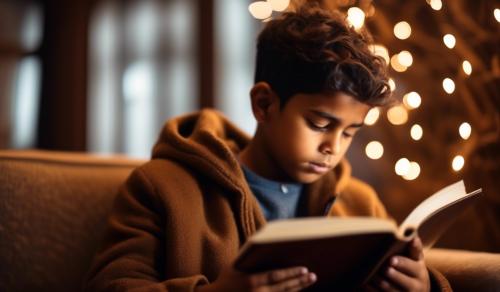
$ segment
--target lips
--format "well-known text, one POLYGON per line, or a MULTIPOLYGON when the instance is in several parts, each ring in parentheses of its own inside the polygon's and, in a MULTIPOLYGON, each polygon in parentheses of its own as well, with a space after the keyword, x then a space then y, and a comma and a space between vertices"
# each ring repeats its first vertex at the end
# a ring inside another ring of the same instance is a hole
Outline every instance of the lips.
POLYGON ((310 169, 311 171, 320 174, 322 174, 330 170, 330 166, 328 164, 320 162, 311 162, 309 163, 310 169))

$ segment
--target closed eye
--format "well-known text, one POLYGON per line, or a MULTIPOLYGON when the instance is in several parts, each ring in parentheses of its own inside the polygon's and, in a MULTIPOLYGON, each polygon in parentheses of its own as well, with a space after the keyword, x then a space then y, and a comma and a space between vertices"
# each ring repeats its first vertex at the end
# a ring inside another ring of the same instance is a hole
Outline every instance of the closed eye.
POLYGON ((322 125, 317 124, 306 118, 307 124, 312 130, 317 131, 324 132, 328 130, 330 126, 330 124, 322 125))

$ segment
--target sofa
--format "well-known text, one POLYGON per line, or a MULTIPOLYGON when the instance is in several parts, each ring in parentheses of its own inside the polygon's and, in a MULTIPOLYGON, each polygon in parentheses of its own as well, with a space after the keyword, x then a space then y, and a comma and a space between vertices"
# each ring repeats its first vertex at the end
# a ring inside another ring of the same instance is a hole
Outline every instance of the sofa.
MULTIPOLYGON (((0 291, 79 291, 86 272, 97 249, 105 230, 105 222, 119 187, 134 168, 145 162, 121 156, 98 156, 86 153, 55 152, 36 150, 0 150, 0 291)), ((500 254, 448 249, 431 249, 426 256, 426 261, 444 273, 455 291, 500 291, 500 254)))

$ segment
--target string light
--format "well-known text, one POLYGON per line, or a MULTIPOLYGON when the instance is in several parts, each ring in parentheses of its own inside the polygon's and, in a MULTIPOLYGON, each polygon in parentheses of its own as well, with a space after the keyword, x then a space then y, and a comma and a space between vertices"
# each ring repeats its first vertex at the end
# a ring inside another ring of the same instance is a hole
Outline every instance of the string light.
POLYGON ((416 141, 420 140, 422 138, 423 134, 423 130, 421 126, 417 124, 416 124, 412 126, 410 132, 411 138, 416 141))
POLYGON ((442 8, 442 4, 441 0, 429 0, 431 1, 427 1, 429 5, 430 5, 432 9, 436 10, 440 10, 442 8))
POLYGON ((447 34, 443 37, 443 41, 446 46, 451 49, 455 47, 456 41, 455 37, 451 34, 447 34))
POLYGON ((395 81, 391 78, 390 77, 388 81, 390 88, 390 89, 392 92, 395 91, 396 87, 396 85, 395 81))
POLYGON ((368 125, 372 125, 375 124, 379 117, 380 113, 380 112, 379 108, 375 107, 371 109, 370 109, 366 116, 364 120, 364 124, 368 125))
POLYGON ((408 173, 410 169, 410 161, 406 158, 402 158, 398 160, 395 165, 395 170, 396 174, 402 176, 408 174, 408 173))
POLYGON ((462 139, 466 140, 470 137, 472 129, 469 123, 465 122, 459 126, 459 134, 462 138, 462 139))
POLYGON ((500 22, 500 9, 496 8, 495 10, 494 8, 494 16, 497 22, 500 22))
POLYGON ((387 117, 390 123, 394 125, 401 125, 407 122, 408 118, 408 114, 406 110, 403 106, 398 105, 390 108, 387 112, 387 117))
POLYGON ((411 163, 410 161, 409 169, 407 174, 402 176, 405 180, 415 180, 419 175, 421 170, 420 165, 416 162, 412 161, 411 163))
POLYGON ((451 94, 454 92, 455 88, 455 84, 453 80, 449 78, 445 78, 442 83, 444 89, 446 93, 451 94))
POLYGON ((398 55, 398 60, 400 64, 406 67, 410 67, 412 65, 413 59, 411 53, 405 50, 403 51, 401 51, 398 55))
POLYGON ((463 60, 462 67, 465 74, 470 75, 472 71, 472 66, 470 62, 466 60, 464 62, 463 60))
POLYGON ((366 155, 370 158, 374 160, 376 160, 382 157, 384 151, 383 146, 380 142, 376 141, 372 141, 368 143, 365 148, 366 155))
POLYGON ((254 18, 263 20, 268 18, 271 17, 273 9, 270 3, 263 1, 252 2, 248 7, 249 11, 254 18))
POLYGON ((360 8, 356 7, 352 7, 348 9, 347 14, 347 19, 350 24, 357 30, 358 30, 363 26, 365 18, 365 13, 360 8))
POLYGON ((394 30, 394 35, 399 39, 404 40, 410 37, 411 33, 411 27, 408 22, 404 21, 400 21, 402 22, 398 22, 394 27, 393 32, 394 30))
POLYGON ((387 49, 385 46, 378 44, 372 44, 374 45, 370 45, 369 47, 373 54, 374 54, 381 57, 385 60, 386 64, 388 65, 390 61, 389 56, 389 54, 387 49))
POLYGON ((454 157, 452 163, 452 169, 457 172, 462 169, 465 163, 463 156, 459 155, 458 155, 454 157))
POLYGON ((420 95, 416 92, 413 91, 408 93, 403 96, 403 102, 406 107, 410 109, 414 109, 418 108, 421 104, 421 99, 420 95))
POLYGON ((267 0, 267 1, 271 6, 274 11, 276 11, 280 12, 285 10, 288 6, 290 2, 290 0, 267 0))
POLYGON ((407 70, 407 67, 403 65, 399 62, 398 54, 396 54, 392 56, 390 62, 391 66, 395 71, 399 72, 403 72, 407 70))

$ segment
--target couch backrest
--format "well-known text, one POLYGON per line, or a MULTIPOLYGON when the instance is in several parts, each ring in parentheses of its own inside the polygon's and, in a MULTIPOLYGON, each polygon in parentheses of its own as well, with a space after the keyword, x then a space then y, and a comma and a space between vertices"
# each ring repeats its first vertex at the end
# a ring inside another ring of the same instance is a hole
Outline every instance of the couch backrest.
POLYGON ((117 191, 132 170, 143 162, 122 157, 104 158, 82 153, 81 154, 41 151, 10 151, 2 150, 0 154, 0 291, 79 291, 82 281, 103 236, 106 219, 117 191))

